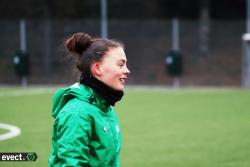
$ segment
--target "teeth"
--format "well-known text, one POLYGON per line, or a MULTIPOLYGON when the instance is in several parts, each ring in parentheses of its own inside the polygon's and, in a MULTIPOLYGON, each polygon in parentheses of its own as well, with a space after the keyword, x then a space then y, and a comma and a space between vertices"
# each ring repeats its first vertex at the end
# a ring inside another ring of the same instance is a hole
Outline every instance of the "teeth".
POLYGON ((120 78, 120 81, 124 83, 125 83, 125 78, 120 78))

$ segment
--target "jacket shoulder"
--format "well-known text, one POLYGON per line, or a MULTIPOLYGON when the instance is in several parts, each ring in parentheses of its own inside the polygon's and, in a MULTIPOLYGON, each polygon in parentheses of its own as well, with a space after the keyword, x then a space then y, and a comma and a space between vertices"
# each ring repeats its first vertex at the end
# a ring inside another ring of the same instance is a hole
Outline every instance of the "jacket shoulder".
POLYGON ((70 99, 64 106, 61 111, 58 116, 60 115, 60 113, 69 114, 74 114, 84 116, 88 116, 91 111, 92 109, 93 111, 93 108, 91 104, 90 104, 86 101, 79 99, 75 97, 75 98, 70 99))

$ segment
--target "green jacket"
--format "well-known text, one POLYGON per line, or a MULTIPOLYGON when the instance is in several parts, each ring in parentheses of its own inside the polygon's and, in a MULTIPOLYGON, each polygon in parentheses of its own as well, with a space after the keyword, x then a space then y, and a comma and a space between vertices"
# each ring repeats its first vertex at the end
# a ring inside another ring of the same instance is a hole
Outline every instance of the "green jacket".
POLYGON ((119 158, 121 145, 121 134, 118 120, 114 110, 107 102, 90 88, 81 84, 77 83, 68 88, 64 88, 56 92, 53 98, 52 107, 52 115, 54 118, 54 122, 52 134, 52 146, 49 161, 49 166, 58 167, 81 167, 85 166, 96 167, 116 167, 120 166, 119 158))

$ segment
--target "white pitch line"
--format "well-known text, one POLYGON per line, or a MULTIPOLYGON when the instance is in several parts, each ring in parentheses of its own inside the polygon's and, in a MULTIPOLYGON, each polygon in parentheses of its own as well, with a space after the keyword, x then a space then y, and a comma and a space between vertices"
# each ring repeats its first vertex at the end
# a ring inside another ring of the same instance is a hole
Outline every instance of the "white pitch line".
POLYGON ((13 97, 17 96, 30 95, 37 95, 49 93, 52 93, 56 90, 54 89, 48 89, 39 88, 35 89, 26 89, 13 91, 5 92, 1 93, 0 91, 0 97, 13 97))
POLYGON ((1 134, 0 136, 0 140, 4 140, 8 139, 13 138, 21 134, 21 129, 15 126, 6 124, 0 123, 0 129, 5 129, 10 131, 4 134, 1 134))

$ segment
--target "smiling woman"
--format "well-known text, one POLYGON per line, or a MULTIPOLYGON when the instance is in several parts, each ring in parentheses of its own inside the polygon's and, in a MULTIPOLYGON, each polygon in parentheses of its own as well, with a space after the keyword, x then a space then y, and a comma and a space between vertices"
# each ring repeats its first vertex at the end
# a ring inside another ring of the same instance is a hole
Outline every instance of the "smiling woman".
POLYGON ((97 63, 94 64, 94 66, 92 66, 93 70, 96 70, 96 78, 100 80, 108 85, 113 88, 117 90, 123 90, 124 88, 125 82, 127 78, 127 73, 128 75, 129 71, 126 65, 127 60, 123 48, 119 47, 118 48, 114 48, 108 51, 104 56, 103 62, 102 60, 100 63, 100 65, 97 63), (96 66, 102 66, 100 67, 94 67, 96 66), (104 74, 106 75, 102 75, 102 73, 104 74))
POLYGON ((104 167, 108 166, 112 166, 116 167, 120 165, 121 132, 119 122, 113 107, 122 97, 124 88, 125 82, 130 72, 126 65, 127 61, 123 45, 119 42, 107 39, 99 38, 91 38, 87 33, 77 33, 68 38, 65 44, 66 49, 69 51, 70 55, 76 58, 76 66, 81 73, 80 81, 70 87, 61 89, 55 93, 52 104, 53 108, 52 115, 55 120, 52 135, 52 146, 49 161, 49 166, 100 166, 104 167))

